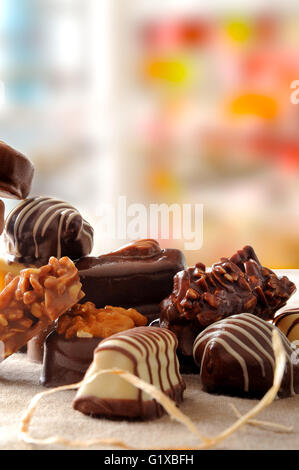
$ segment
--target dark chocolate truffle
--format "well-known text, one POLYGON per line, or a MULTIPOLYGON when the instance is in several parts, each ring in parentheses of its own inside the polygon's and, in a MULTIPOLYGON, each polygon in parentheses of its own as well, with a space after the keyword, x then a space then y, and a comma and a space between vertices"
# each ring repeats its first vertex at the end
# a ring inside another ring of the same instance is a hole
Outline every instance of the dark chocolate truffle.
POLYGON ((23 199, 29 194, 34 173, 34 168, 32 162, 22 154, 5 143, 0 141, 0 197, 10 198, 23 199))
POLYGON ((199 262, 195 267, 179 272, 174 278, 174 285, 172 293, 161 304, 160 326, 170 329, 177 334, 179 342, 179 350, 183 356, 192 356, 193 341, 198 333, 211 324, 229 316, 244 312, 252 313, 266 320, 273 318, 276 311, 285 305, 287 301, 297 288, 286 276, 279 277, 271 270, 261 265, 252 247, 247 246, 228 259, 222 257, 220 263, 214 264, 211 270, 207 272, 205 266, 199 262))
POLYGON ((117 305, 126 308, 132 307, 148 317, 149 321, 159 316, 159 304, 163 298, 171 292, 173 284, 173 276, 179 271, 186 267, 184 255, 179 249, 161 249, 157 241, 150 239, 145 239, 133 242, 113 252, 97 257, 83 257, 76 262, 83 288, 86 295, 84 301, 91 301, 99 308, 108 305, 117 305))
POLYGON ((59 200, 48 197, 34 197, 25 200, 10 212, 6 220, 4 232, 4 239, 7 253, 6 257, 9 262, 16 262, 31 265, 40 266, 47 263, 50 256, 54 256, 58 258, 66 256, 73 260, 89 254, 92 249, 93 243, 93 230, 89 223, 83 219, 81 215, 74 207, 67 203, 59 200))
MULTIPOLYGON (((201 381, 204 389, 209 392, 220 393, 231 395, 253 397, 258 398, 265 394, 272 386, 275 366, 275 359, 272 344, 272 333, 275 326, 252 314, 242 313, 217 322, 211 325, 198 335, 194 343, 193 352, 194 359, 200 370, 201 381)), ((283 398, 299 393, 299 364, 293 360, 294 350, 285 335, 277 329, 280 335, 287 357, 284 375, 278 395, 283 398)))

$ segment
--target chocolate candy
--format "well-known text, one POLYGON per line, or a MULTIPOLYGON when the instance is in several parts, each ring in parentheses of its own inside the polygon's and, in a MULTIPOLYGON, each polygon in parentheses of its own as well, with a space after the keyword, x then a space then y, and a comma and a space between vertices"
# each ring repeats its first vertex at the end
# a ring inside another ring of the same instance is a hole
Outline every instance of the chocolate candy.
POLYGON ((299 308, 292 308, 294 309, 289 309, 285 311, 276 317, 273 321, 276 326, 286 335, 290 342, 298 342, 295 346, 299 346, 299 308))
POLYGON ((102 339, 106 338, 116 333, 138 326, 142 326, 147 324, 147 319, 134 309, 126 309, 118 307, 107 306, 103 309, 98 309, 90 301, 83 304, 77 304, 68 312, 59 318, 57 326, 57 331, 53 331, 47 338, 44 347, 43 367, 40 382, 45 386, 54 386, 71 384, 81 380, 92 361, 94 349, 102 339))
POLYGON ((38 266, 47 263, 50 256, 55 256, 59 258, 63 256, 67 256, 74 260, 82 256, 89 254, 93 245, 93 229, 82 217, 80 213, 71 205, 62 201, 48 197, 34 197, 21 202, 18 206, 11 211, 6 220, 4 232, 4 238, 8 261, 38 266))
POLYGON ((144 392, 131 385, 119 376, 106 374, 93 376, 98 372, 104 369, 118 368, 128 371, 160 389, 178 403, 182 401, 185 384, 178 371, 178 360, 176 356, 177 339, 172 332, 154 327, 139 327, 117 334, 101 342, 95 350, 93 362, 87 372, 74 400, 73 407, 85 414, 96 416, 131 418, 152 419, 161 416, 164 412, 162 406, 144 392))
MULTIPOLYGON (((272 385, 275 366, 275 361, 272 343, 272 332, 276 327, 253 314, 243 313, 217 322, 211 325, 198 335, 194 343, 193 351, 194 359, 200 370, 201 381, 204 389, 209 392, 251 397, 260 397, 265 394, 272 385)), ((284 375, 278 395, 283 398, 299 393, 299 362, 293 360, 294 350, 286 337, 280 332, 281 338, 287 357, 284 375)))
POLYGON ((176 249, 161 249, 157 241, 148 239, 133 242, 113 252, 97 257, 84 257, 76 262, 86 299, 92 302, 98 307, 102 307, 106 305, 117 305, 127 308, 132 306, 152 320, 159 315, 159 302, 172 291, 173 276, 179 271, 186 267, 185 260, 183 253, 176 249))
POLYGON ((7 285, 0 294, 0 333, 1 355, 0 359, 4 359, 13 353, 17 351, 31 339, 42 331, 83 297, 78 272, 70 258, 65 257, 58 260, 52 256, 48 264, 40 268, 30 268, 22 270, 19 276, 7 275, 7 285))
POLYGON ((34 171, 33 165, 29 159, 5 143, 0 140, 0 196, 2 197, 9 198, 24 199, 30 192, 34 171))
POLYGON ((174 285, 172 293, 161 304, 160 326, 174 331, 178 337, 179 343, 179 350, 183 357, 192 357, 193 342, 197 334, 209 325, 226 317, 243 312, 253 313, 264 319, 272 319, 275 312, 283 306, 296 289, 295 285, 285 276, 280 278, 271 270, 261 265, 252 247, 247 246, 228 259, 222 257, 220 263, 214 264, 210 272, 206 272, 205 265, 198 263, 195 267, 179 272, 174 278, 174 285))
POLYGON ((86 371, 92 362, 94 349, 97 347, 102 338, 86 337, 82 338, 74 337, 67 339, 62 335, 58 334, 57 331, 52 331, 47 337, 44 346, 44 361, 40 379, 40 383, 47 387, 52 387, 76 383, 82 380, 86 371))

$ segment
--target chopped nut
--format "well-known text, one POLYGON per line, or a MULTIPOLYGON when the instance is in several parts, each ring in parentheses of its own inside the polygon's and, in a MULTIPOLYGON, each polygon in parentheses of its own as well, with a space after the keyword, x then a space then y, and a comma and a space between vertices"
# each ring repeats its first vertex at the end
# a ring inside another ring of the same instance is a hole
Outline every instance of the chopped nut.
POLYGON ((233 277, 229 274, 225 273, 227 274, 224 274, 224 276, 229 282, 233 282, 233 277))
POLYGON ((0 325, 5 326, 9 325, 8 324, 8 322, 5 316, 6 315, 0 314, 0 325))
POLYGON ((18 310, 12 311, 13 312, 7 314, 7 319, 10 321, 21 320, 19 319, 23 318, 23 311, 19 309, 18 310))
POLYGON ((194 288, 189 288, 186 293, 186 296, 191 299, 197 299, 199 296, 198 292, 193 289, 194 288))
POLYGON ((77 337, 82 338, 91 338, 94 336, 88 332, 87 332, 83 330, 78 330, 77 333, 77 337))
POLYGON ((31 312, 34 317, 39 318, 41 317, 43 313, 41 307, 38 303, 34 303, 31 308, 31 312))

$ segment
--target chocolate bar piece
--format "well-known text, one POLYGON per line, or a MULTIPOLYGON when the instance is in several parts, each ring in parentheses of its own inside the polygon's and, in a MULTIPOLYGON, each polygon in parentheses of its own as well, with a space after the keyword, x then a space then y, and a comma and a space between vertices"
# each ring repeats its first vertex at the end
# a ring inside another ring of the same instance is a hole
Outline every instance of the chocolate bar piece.
POLYGON ((271 270, 262 266, 251 247, 246 246, 229 259, 223 257, 220 262, 213 265, 211 271, 207 272, 204 265, 199 263, 194 267, 178 273, 174 278, 174 286, 172 292, 161 304, 160 326, 174 331, 178 337, 179 343, 179 350, 182 356, 191 358, 194 340, 198 333, 211 324, 229 316, 244 312, 252 313, 266 320, 273 318, 275 312, 282 307, 296 290, 295 285, 285 276, 280 278, 271 270))
POLYGON ((98 309, 90 301, 83 304, 77 304, 68 312, 59 318, 57 325, 57 330, 48 335, 45 342, 44 349, 43 367, 40 382, 44 386, 51 387, 75 383, 81 380, 92 361, 94 349, 98 345, 100 341, 116 333, 127 330, 136 326, 142 326, 147 324, 147 319, 134 309, 126 309, 118 307, 107 306, 103 309, 98 309))
POLYGON ((67 339, 62 335, 58 334, 57 331, 52 331, 47 337, 44 344, 44 361, 40 379, 40 383, 47 387, 52 387, 76 383, 82 380, 86 371, 92 362, 94 350, 102 339, 94 337, 81 337, 83 338, 74 337, 67 339))
POLYGON ((18 206, 11 211, 6 220, 4 231, 4 239, 6 251, 6 259, 10 262, 28 265, 41 266, 47 263, 50 256, 54 256, 58 258, 66 256, 73 260, 77 259, 90 253, 93 246, 93 230, 89 223, 83 219, 80 213, 72 206, 66 202, 48 197, 34 197, 21 202, 18 206))
MULTIPOLYGON (((212 393, 218 393, 256 398, 263 396, 272 386, 275 366, 275 361, 272 343, 272 333, 275 326, 252 314, 242 313, 222 320, 211 325, 198 335, 194 343, 193 351, 194 359, 200 370, 201 381, 205 390, 212 393)), ((284 397, 292 396, 299 393, 299 364, 291 360, 294 352, 288 340, 280 331, 280 335, 287 357, 284 375, 278 395, 284 397)))
POLYGON ((0 196, 8 198, 24 199, 30 192, 34 171, 33 165, 29 159, 2 141, 0 141, 0 196))
POLYGON ((7 285, 0 294, 0 326, 1 360, 17 351, 31 339, 43 330, 84 296, 82 291, 77 269, 69 258, 65 257, 59 260, 51 256, 48 264, 40 268, 30 268, 22 270, 19 276, 12 278, 7 274, 7 285))
POLYGON ((157 241, 148 239, 134 242, 127 245, 114 252, 97 257, 84 257, 76 262, 86 299, 94 303, 98 308, 107 305, 118 305, 126 308, 133 307, 147 315, 150 321, 159 315, 159 302, 172 291, 173 276, 179 271, 186 267, 185 260, 183 253, 176 249, 161 249, 157 241))
POLYGON ((160 389, 178 404, 182 401, 185 384, 179 373, 179 366, 176 354, 177 340, 173 332, 153 327, 137 327, 122 333, 114 335, 100 343, 94 352, 94 359, 84 378, 73 403, 74 408, 87 415, 124 418, 154 419, 161 416, 164 411, 161 405, 144 392, 125 381, 120 376, 104 374, 95 376, 95 374, 104 369, 120 368, 128 371, 160 389))
POLYGON ((278 316, 274 318, 273 323, 283 332, 290 342, 294 342, 294 347, 299 347, 299 308, 295 308, 286 310, 278 316))
POLYGON ((30 361, 38 363, 42 363, 43 361, 44 351, 44 347, 45 341, 47 337, 50 333, 56 329, 56 322, 54 322, 30 340, 27 344, 27 346, 24 351, 20 351, 23 352, 27 352, 27 357, 30 361))

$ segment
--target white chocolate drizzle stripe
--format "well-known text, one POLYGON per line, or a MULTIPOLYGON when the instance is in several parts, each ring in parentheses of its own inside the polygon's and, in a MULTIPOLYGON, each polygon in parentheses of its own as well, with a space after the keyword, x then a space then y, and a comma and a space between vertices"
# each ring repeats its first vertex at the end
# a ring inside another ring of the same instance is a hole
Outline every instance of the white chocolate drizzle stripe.
POLYGON ((61 234, 64 220, 67 215, 68 212, 72 211, 72 209, 66 209, 65 211, 61 212, 61 216, 59 221, 57 239, 57 258, 59 259, 61 256, 61 234))
MULTIPOLYGON (((14 231, 15 249, 17 256, 21 255, 18 248, 18 237, 20 222, 21 224, 24 217, 26 222, 27 218, 26 216, 29 210, 30 214, 29 215, 34 211, 33 208, 41 203, 49 200, 51 198, 42 198, 42 201, 41 200, 37 200, 35 199, 25 206, 19 213, 16 218, 14 225, 14 231)), ((14 212, 15 212, 19 209, 18 205, 16 209, 14 212)), ((9 217, 9 221, 10 223, 10 219, 9 217)))

